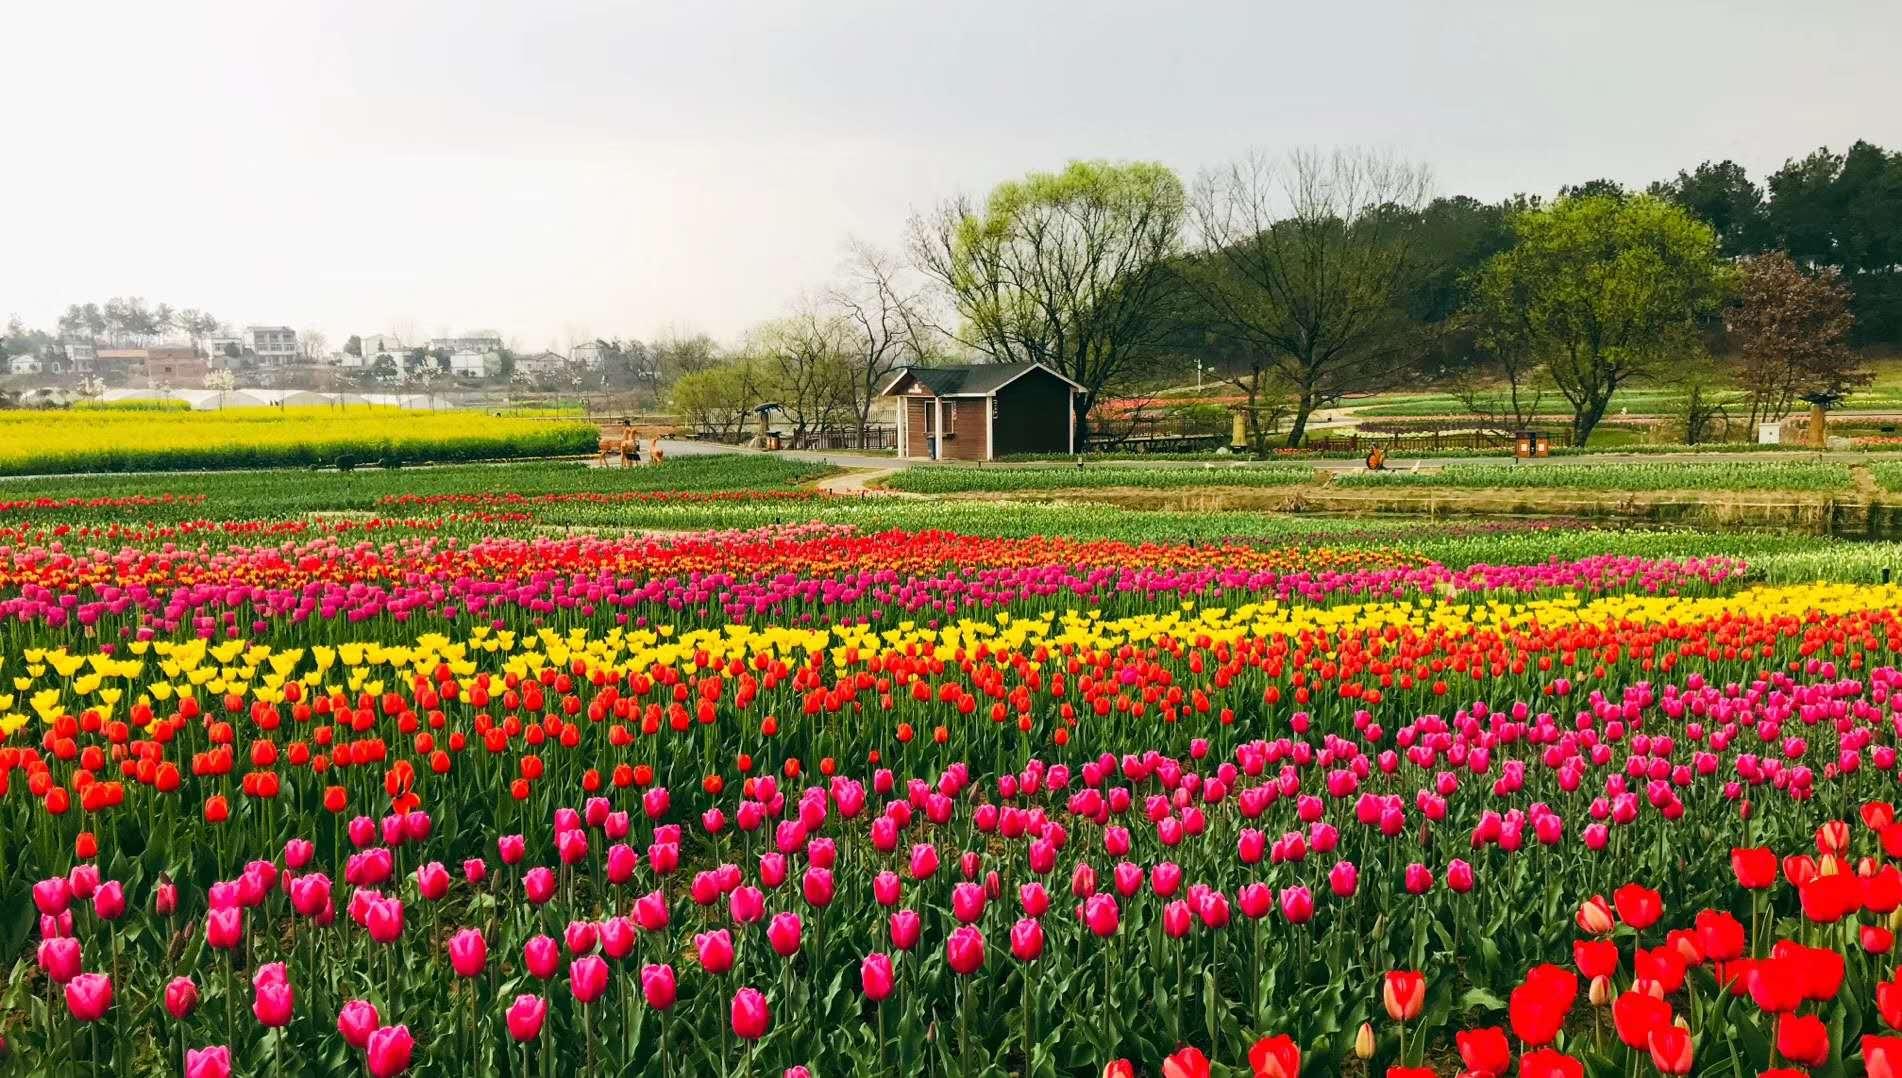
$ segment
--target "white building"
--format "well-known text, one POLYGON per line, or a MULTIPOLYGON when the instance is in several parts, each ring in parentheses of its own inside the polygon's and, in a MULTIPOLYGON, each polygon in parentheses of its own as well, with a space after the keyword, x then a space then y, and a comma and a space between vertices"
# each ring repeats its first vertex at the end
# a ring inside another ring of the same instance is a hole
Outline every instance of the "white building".
POLYGON ((515 362, 515 368, 518 373, 533 377, 559 376, 566 373, 570 363, 569 359, 556 352, 544 351, 534 354, 518 356, 515 362))
POLYGON ((604 341, 596 340, 573 346, 569 358, 572 363, 593 370, 602 368, 610 348, 604 341))
POLYGON ((440 350, 452 353, 463 352, 481 353, 500 352, 503 346, 501 338, 496 335, 475 334, 468 336, 431 338, 427 347, 427 351, 434 352, 440 350))
POLYGON ((495 351, 476 352, 472 351, 456 351, 450 355, 450 369, 453 375, 459 378, 475 379, 492 377, 500 373, 501 359, 499 352, 495 351))
POLYGON ((11 356, 8 365, 8 373, 15 375, 36 375, 43 372, 43 364, 38 356, 29 353, 11 356))
POLYGON ((247 326, 244 333, 249 350, 254 354, 259 365, 275 366, 289 365, 298 359, 297 334, 287 326, 247 326))
POLYGON ((97 344, 91 337, 67 336, 62 341, 71 370, 77 373, 91 373, 97 357, 97 344))

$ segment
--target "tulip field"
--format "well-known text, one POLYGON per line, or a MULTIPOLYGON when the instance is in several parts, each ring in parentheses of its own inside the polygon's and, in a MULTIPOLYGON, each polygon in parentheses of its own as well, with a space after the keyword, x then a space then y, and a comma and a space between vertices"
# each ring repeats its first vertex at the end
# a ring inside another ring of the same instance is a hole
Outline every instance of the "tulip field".
POLYGON ((1421 522, 1276 518, 833 496, 799 485, 819 468, 738 456, 602 472, 558 464, 0 484, 0 1075, 505 1075, 1389 1076, 1890 1075, 1902 1074, 1902 824, 1895 815, 1902 692, 1902 548, 1778 535, 1606 530, 1573 521, 1421 522))

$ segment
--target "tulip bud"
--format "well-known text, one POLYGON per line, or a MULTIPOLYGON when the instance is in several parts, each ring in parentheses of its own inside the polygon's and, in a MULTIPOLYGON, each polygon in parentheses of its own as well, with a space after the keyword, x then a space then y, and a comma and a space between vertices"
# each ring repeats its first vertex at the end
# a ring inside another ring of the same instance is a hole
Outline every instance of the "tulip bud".
POLYGON ((1609 977, 1603 975, 1592 978, 1589 987, 1589 1001, 1593 1006, 1602 1007, 1609 1005, 1614 995, 1611 981, 1609 977))
POLYGON ((1376 1047, 1374 1031, 1370 1023, 1363 1022, 1358 1030, 1354 1044, 1354 1052, 1357 1058, 1364 1061, 1372 1058, 1376 1047))

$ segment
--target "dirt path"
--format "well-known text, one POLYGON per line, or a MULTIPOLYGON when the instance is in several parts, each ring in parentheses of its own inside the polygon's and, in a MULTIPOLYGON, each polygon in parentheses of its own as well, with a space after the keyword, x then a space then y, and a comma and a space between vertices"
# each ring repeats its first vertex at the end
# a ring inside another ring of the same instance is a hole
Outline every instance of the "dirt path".
POLYGON ((920 496, 872 485, 879 483, 903 469, 899 464, 875 468, 853 468, 819 479, 812 484, 814 489, 837 495, 854 496, 872 495, 901 498, 915 498, 920 496))

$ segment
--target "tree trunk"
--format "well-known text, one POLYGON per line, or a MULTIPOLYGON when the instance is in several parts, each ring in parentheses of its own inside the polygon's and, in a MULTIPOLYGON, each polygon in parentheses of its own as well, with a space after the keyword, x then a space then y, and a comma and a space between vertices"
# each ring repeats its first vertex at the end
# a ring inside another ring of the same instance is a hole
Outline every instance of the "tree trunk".
POLYGON ((1300 398, 1286 443, 1287 448, 1300 448, 1303 443, 1307 423, 1315 407, 1314 396, 1304 393, 1300 398))
POLYGON ((1575 409, 1572 427, 1573 443, 1575 447, 1581 448, 1585 446, 1591 432, 1601 420, 1609 402, 1609 397, 1602 399, 1588 401, 1584 407, 1575 409))

